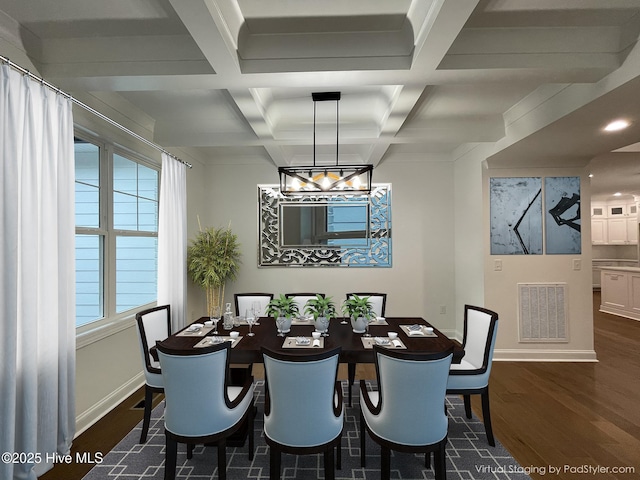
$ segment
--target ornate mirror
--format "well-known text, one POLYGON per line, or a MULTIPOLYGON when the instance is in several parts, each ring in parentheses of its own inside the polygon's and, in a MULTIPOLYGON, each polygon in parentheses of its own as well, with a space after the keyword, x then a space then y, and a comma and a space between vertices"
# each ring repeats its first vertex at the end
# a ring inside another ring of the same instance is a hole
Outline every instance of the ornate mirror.
POLYGON ((278 186, 259 185, 259 266, 310 266, 391 267, 391 184, 373 185, 370 195, 358 195, 340 194, 287 197, 280 193, 278 186))

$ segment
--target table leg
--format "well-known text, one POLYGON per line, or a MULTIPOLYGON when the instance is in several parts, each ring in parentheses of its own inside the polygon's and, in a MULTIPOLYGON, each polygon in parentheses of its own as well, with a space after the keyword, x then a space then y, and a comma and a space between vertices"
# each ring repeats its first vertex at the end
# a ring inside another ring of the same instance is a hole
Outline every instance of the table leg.
POLYGON ((355 363, 348 363, 348 406, 351 407, 352 405, 352 387, 355 381, 355 377, 356 365, 355 363))

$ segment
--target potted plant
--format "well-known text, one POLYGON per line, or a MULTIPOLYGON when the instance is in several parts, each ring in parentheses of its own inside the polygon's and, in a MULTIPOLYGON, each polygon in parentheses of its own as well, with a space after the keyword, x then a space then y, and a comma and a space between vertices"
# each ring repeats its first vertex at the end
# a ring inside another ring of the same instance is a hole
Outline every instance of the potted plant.
POLYGON ((272 299, 267 305, 266 314, 275 318, 281 334, 287 333, 290 329, 292 316, 298 314, 298 307, 293 297, 290 298, 285 296, 284 294, 280 294, 279 297, 272 299))
POLYGON ((322 333, 326 337, 330 319, 335 318, 336 314, 335 304, 332 300, 332 297, 324 297, 321 295, 316 295, 316 297, 307 301, 305 308, 305 313, 313 315, 316 330, 322 333))
POLYGON ((343 303, 342 308, 344 314, 351 318, 351 322, 354 333, 364 333, 369 321, 372 316, 372 306, 369 301, 369 297, 360 297, 356 295, 352 295, 343 303))
POLYGON ((212 316, 214 306, 221 306, 224 296, 224 288, 226 281, 235 279, 239 268, 241 254, 237 236, 231 231, 230 227, 224 228, 209 227, 205 229, 200 228, 200 231, 187 249, 187 269, 192 281, 204 289, 206 293, 208 315, 212 316))

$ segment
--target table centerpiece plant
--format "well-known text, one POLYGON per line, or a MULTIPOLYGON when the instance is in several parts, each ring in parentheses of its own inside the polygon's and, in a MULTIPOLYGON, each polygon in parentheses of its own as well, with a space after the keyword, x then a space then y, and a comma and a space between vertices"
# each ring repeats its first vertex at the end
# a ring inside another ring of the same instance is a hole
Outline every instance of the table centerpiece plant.
POLYGON ((276 323, 279 327, 280 333, 285 333, 290 330, 292 317, 298 314, 298 307, 293 297, 287 297, 283 294, 280 294, 279 297, 273 298, 267 305, 266 314, 275 318, 276 319, 276 323))
POLYGON ((345 315, 346 316, 351 318, 351 322, 354 333, 364 333, 370 320, 373 315, 372 310, 372 306, 369 301, 369 297, 360 297, 356 295, 348 297, 342 305, 342 310, 345 315))
POLYGON ((187 270, 192 281, 205 290, 208 314, 211 318, 215 306, 221 307, 224 297, 224 288, 227 281, 235 279, 239 269, 241 253, 237 236, 232 231, 230 227, 224 228, 209 227, 204 229, 200 225, 200 231, 192 241, 187 250, 187 270))
POLYGON ((315 298, 308 300, 305 307, 305 313, 313 315, 316 330, 320 332, 324 336, 328 335, 327 331, 329 326, 330 319, 336 317, 336 309, 332 297, 324 297, 318 294, 315 298))

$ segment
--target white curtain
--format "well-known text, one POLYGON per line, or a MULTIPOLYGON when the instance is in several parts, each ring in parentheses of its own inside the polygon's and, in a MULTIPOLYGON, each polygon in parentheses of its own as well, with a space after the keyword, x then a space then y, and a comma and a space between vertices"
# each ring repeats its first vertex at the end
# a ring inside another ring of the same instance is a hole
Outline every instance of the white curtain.
POLYGON ((0 81, 0 319, 2 326, 0 336, 0 453, 13 453, 15 458, 4 458, 0 465, 0 479, 33 479, 51 467, 51 454, 68 454, 75 431, 75 281, 74 160, 72 108, 69 100, 3 64, 0 81))
POLYGON ((186 252, 187 248, 186 227, 186 165, 162 153, 162 162, 159 213, 158 248, 158 305, 169 304, 171 308, 173 332, 185 326, 186 316, 186 252))

